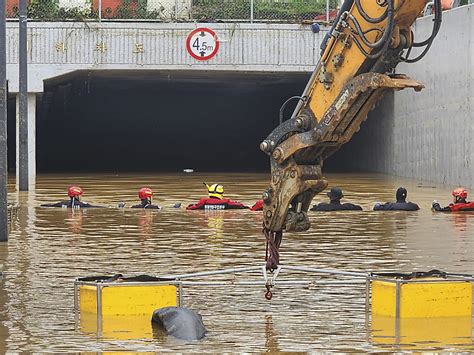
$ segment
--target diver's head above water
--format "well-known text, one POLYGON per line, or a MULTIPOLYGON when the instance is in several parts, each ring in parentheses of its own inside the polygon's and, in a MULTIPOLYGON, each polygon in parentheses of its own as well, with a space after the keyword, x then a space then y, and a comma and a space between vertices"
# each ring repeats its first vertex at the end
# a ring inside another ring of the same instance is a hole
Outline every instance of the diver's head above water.
POLYGON ((406 202, 407 194, 407 190, 403 187, 399 187, 396 192, 396 201, 399 202, 404 203, 406 202))
POLYGON ((208 190, 208 194, 209 198, 212 198, 223 199, 224 189, 223 185, 217 184, 209 185, 206 183, 204 183, 208 190))
POLYGON ((149 188, 144 187, 139 190, 138 195, 143 205, 144 204, 151 204, 152 201, 153 191, 149 188))
POLYGON ((344 196, 344 195, 341 189, 337 187, 333 187, 327 194, 327 195, 330 199, 331 203, 340 203, 340 201, 344 196))
POLYGON ((452 194, 454 203, 466 203, 467 196, 468 194, 466 189, 461 187, 458 188, 454 190, 453 190, 452 194))
POLYGON ((84 195, 83 194, 83 191, 81 187, 75 186, 70 186, 68 189, 68 195, 70 198, 71 199, 80 200, 80 196, 84 195))

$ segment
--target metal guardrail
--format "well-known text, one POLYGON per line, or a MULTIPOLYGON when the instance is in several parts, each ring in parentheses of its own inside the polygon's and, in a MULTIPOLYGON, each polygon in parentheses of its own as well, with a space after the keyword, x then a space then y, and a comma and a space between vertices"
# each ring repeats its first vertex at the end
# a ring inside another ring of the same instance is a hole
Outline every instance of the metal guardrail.
MULTIPOLYGON (((447 277, 452 282, 474 282, 474 275, 455 273, 443 273, 443 277, 438 280, 431 278, 421 278, 403 279, 398 276, 389 277, 388 274, 399 275, 392 272, 362 272, 358 271, 316 268, 303 266, 281 265, 272 273, 267 272, 266 265, 258 265, 190 273, 159 276, 160 281, 146 282, 131 282, 121 281, 117 283, 113 282, 115 286, 124 287, 142 285, 175 285, 178 289, 178 305, 183 306, 183 287, 242 287, 257 286, 266 287, 267 291, 265 298, 272 299, 271 289, 275 287, 280 288, 290 288, 294 287, 305 288, 311 288, 325 286, 365 286, 365 308, 368 315, 370 305, 371 289, 370 285, 372 281, 389 281, 395 283, 398 291, 402 284, 412 283, 432 283, 443 282, 447 277), (295 278, 277 278, 284 270, 295 273, 312 274, 319 277, 315 279, 314 277, 301 279, 295 278), (245 275, 259 273, 262 278, 249 278, 244 275, 242 280, 234 278, 238 274, 245 275), (208 277, 226 275, 233 276, 232 279, 209 280, 208 277), (336 279, 327 280, 328 276, 336 279)), ((74 309, 79 311, 79 286, 86 285, 98 287, 98 296, 102 288, 112 283, 108 281, 82 281, 78 278, 74 283, 74 309)))
MULTIPOLYGON (((330 15, 334 16, 341 0, 30 0, 28 6, 28 18, 34 20, 52 21, 73 20, 79 21, 94 20, 150 20, 168 22, 225 22, 229 21, 252 22, 276 22, 297 23, 316 20, 329 21, 330 15)), ((6 0, 6 6, 7 18, 18 18, 18 0, 6 0)))

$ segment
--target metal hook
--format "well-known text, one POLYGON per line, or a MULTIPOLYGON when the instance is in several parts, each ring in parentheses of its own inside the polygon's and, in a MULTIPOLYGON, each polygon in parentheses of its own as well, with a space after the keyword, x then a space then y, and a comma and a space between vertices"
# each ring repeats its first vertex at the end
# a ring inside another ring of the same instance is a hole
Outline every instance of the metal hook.
POLYGON ((271 291, 271 286, 272 288, 271 284, 267 283, 266 286, 267 292, 265 293, 265 297, 267 300, 271 300, 273 296, 272 292, 271 291))

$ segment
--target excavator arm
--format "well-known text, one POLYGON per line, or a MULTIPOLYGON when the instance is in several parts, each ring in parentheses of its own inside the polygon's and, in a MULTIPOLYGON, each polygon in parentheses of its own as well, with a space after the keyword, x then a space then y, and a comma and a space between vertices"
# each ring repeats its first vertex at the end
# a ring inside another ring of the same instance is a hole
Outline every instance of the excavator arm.
MULTIPOLYGON (((291 118, 285 121, 280 117, 280 123, 260 145, 261 150, 270 156, 271 168, 271 179, 269 188, 263 193, 264 209, 264 231, 268 239, 287 231, 303 231, 309 229, 310 225, 307 215, 313 197, 327 187, 327 181, 323 179, 322 168, 324 160, 335 152, 356 133, 370 111, 387 91, 409 88, 420 91, 424 86, 404 75, 395 74, 395 68, 400 61, 410 63, 420 60, 429 49, 440 28, 442 12, 440 0, 435 1, 435 11, 433 29, 430 37, 422 42, 415 43, 411 27, 424 8, 426 0, 345 0, 334 24, 326 36, 321 47, 321 58, 307 85, 291 118), (414 47, 420 54, 414 59, 409 58, 414 47)), ((279 260, 267 261, 267 268, 274 269, 279 260)), ((281 240, 272 243, 279 245, 281 240)))

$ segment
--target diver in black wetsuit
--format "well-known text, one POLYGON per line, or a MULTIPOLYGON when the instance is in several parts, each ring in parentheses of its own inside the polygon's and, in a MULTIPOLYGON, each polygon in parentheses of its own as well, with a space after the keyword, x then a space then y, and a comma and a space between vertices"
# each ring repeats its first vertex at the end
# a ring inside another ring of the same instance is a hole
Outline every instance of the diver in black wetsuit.
POLYGON ((330 199, 330 203, 319 203, 318 205, 314 205, 311 209, 311 211, 331 211, 352 210, 362 210, 361 206, 350 203, 341 204, 340 200, 344 197, 343 193, 341 189, 337 187, 333 187, 327 195, 330 199))
POLYGON ((140 204, 131 206, 131 208, 155 209, 161 209, 161 207, 157 205, 153 205, 152 202, 153 191, 149 188, 141 188, 138 193, 139 199, 140 197, 141 202, 140 204))
POLYGON ((399 187, 396 192, 396 202, 388 202, 384 204, 376 203, 373 209, 375 211, 416 211, 420 209, 418 205, 415 203, 410 202, 406 202, 407 191, 404 187, 399 187))
POLYGON ((83 189, 77 186, 72 186, 68 188, 68 195, 70 198, 70 200, 49 204, 42 204, 41 207, 50 207, 73 208, 99 208, 103 206, 95 206, 85 202, 80 201, 80 196, 83 196, 83 189))

